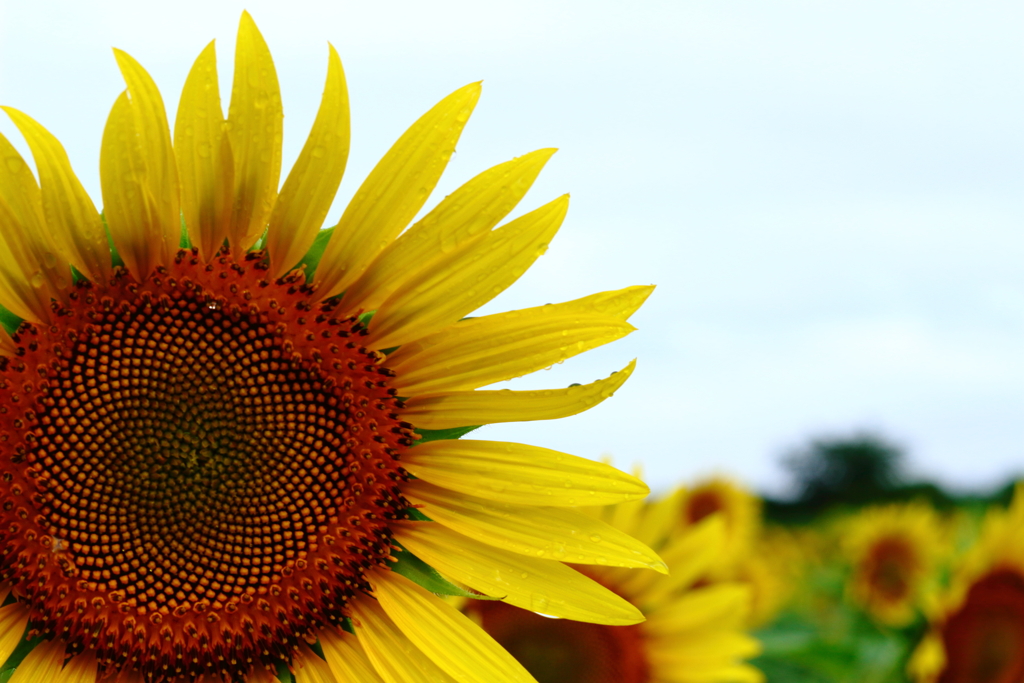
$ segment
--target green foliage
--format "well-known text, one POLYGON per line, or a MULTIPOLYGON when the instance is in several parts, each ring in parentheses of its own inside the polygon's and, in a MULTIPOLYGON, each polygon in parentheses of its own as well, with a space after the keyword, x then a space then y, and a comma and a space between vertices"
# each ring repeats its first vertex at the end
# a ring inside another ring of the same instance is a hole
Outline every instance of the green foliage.
POLYGON ((916 627, 905 630, 888 629, 874 624, 867 616, 844 600, 846 569, 841 564, 834 562, 811 569, 801 584, 800 591, 787 610, 771 624, 754 634, 763 644, 763 654, 751 662, 764 672, 769 683, 908 683, 904 671, 907 659, 918 639, 921 630, 916 627))

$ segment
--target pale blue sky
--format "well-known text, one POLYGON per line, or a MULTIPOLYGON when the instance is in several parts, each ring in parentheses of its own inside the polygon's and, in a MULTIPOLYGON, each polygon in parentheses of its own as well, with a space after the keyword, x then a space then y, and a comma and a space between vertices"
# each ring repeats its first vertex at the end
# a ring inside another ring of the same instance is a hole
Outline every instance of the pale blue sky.
MULTIPOLYGON (((909 446, 916 470, 964 486, 985 485, 1024 467, 1024 59, 1020 46, 1024 9, 1015 2, 727 2, 466 1, 390 2, 38 2, 0 0, 0 101, 37 117, 63 140, 80 175, 99 205, 98 150, 104 119, 122 86, 109 48, 116 45, 137 57, 160 83, 171 115, 190 63, 209 39, 217 38, 225 83, 240 9, 249 8, 274 52, 285 100, 285 164, 296 156, 315 113, 325 73, 327 40, 337 47, 345 64, 353 107, 353 152, 331 222, 373 164, 408 124, 448 92, 470 81, 485 79, 484 95, 433 202, 482 169, 538 147, 562 148, 522 206, 527 210, 569 190, 573 198, 568 220, 546 256, 514 287, 487 307, 492 311, 571 299, 598 290, 654 282, 660 287, 634 321, 639 333, 514 385, 556 387, 603 377, 638 356, 637 374, 614 398, 588 413, 558 422, 487 427, 480 437, 523 441, 593 457, 609 452, 621 466, 641 460, 654 487, 721 470, 761 487, 779 487, 778 454, 812 435, 875 427, 909 446)), ((0 130, 24 148, 6 119, 0 130)))

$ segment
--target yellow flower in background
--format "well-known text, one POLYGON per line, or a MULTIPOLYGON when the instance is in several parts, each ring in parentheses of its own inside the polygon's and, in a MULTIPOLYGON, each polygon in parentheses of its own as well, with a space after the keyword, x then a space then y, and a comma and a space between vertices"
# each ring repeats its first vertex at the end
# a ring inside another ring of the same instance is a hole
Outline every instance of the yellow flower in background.
POLYGON ((654 546, 670 567, 670 574, 588 566, 581 570, 637 607, 647 617, 644 623, 622 626, 601 625, 548 617, 551 613, 539 608, 540 614, 513 607, 503 602, 468 601, 464 608, 542 683, 739 683, 763 681, 762 672, 742 661, 760 653, 760 643, 746 632, 751 603, 750 586, 738 582, 700 583, 727 543, 727 532, 721 514, 714 514, 675 533, 669 533, 679 524, 677 496, 650 505, 635 502, 590 509, 595 519, 603 520, 619 530, 654 546))
POLYGON ((31 147, 39 180, 5 138, 0 149, 0 303, 24 321, 14 334, 0 333, 0 586, 12 602, 0 610, 0 661, 7 659, 26 631, 43 640, 18 667, 11 681, 269 681, 281 665, 292 668, 298 681, 530 681, 528 673, 471 621, 431 592, 460 591, 425 563, 479 592, 573 619, 630 625, 644 618, 635 606, 564 563, 665 568, 654 552, 609 525, 571 508, 640 499, 647 486, 609 466, 545 449, 511 443, 454 440, 474 424, 564 418, 601 402, 628 379, 634 364, 602 381, 550 391, 476 391, 480 387, 538 370, 632 332, 627 320, 652 290, 636 286, 559 304, 469 319, 468 315, 514 282, 546 249, 568 209, 565 196, 496 228, 525 194, 554 150, 540 150, 497 166, 468 181, 407 230, 439 179, 480 94, 479 83, 456 90, 411 126, 364 181, 333 230, 319 231, 341 180, 349 148, 349 108, 341 62, 331 47, 323 99, 307 143, 279 190, 283 109, 273 60, 252 19, 242 15, 230 106, 223 116, 213 43, 202 52, 185 81, 172 136, 159 90, 144 69, 125 52, 114 52, 128 88, 116 99, 103 135, 99 168, 105 213, 101 216, 78 180, 60 143, 30 116, 5 108, 31 147))
POLYGON ((980 535, 972 548, 956 563, 948 588, 929 612, 930 628, 911 658, 907 671, 916 683, 1013 683, 1024 680, 1024 487, 1018 485, 1009 510, 993 509, 986 514, 980 535))
POLYGON ((946 529, 936 513, 928 504, 916 502, 872 507, 861 510, 842 527, 842 549, 852 569, 846 590, 849 598, 879 623, 894 627, 906 626, 913 621, 927 596, 936 589, 939 563, 948 552, 946 529))
POLYGON ((744 487, 728 478, 716 477, 699 483, 691 488, 684 488, 677 492, 680 514, 685 524, 694 524, 715 513, 720 513, 726 527, 726 537, 724 547, 709 569, 709 579, 734 578, 740 563, 750 552, 760 530, 761 518, 761 499, 744 487))
POLYGON ((748 624, 753 629, 770 623, 790 601, 797 589, 808 563, 808 553, 805 548, 805 542, 790 530, 780 527, 768 526, 763 528, 752 548, 740 561, 734 579, 747 584, 751 587, 751 611, 748 624))

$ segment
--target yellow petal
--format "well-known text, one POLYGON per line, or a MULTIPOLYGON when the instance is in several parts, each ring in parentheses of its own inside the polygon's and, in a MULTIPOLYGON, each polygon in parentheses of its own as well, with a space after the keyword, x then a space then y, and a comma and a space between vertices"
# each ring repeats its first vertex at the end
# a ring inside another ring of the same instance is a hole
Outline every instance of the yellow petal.
POLYGON ((228 132, 234 164, 234 203, 228 237, 233 250, 247 250, 263 233, 275 201, 279 184, 282 154, 283 112, 277 75, 269 49, 248 12, 242 12, 236 44, 234 80, 228 118, 228 132))
POLYGON ((97 663, 94 651, 86 651, 71 658, 66 664, 60 674, 55 681, 55 683, 95 683, 97 676, 97 663))
POLYGON ((64 644, 58 640, 43 641, 32 649, 20 664, 9 679, 9 683, 38 683, 55 681, 60 673, 64 662, 64 644))
POLYGON ((630 376, 635 366, 635 359, 621 371, 612 374, 609 378, 584 385, 576 385, 566 389, 527 391, 500 390, 496 391, 467 391, 443 392, 410 398, 401 412, 404 419, 423 429, 434 430, 465 426, 508 422, 557 419, 569 416, 588 410, 612 395, 630 376))
POLYGON ((107 121, 101 145, 100 170, 105 217, 114 243, 129 270, 141 281, 158 265, 169 263, 180 243, 180 208, 177 170, 162 98, 151 78, 138 63, 124 52, 115 49, 115 55, 128 87, 116 100, 107 121))
POLYGON ((350 140, 349 105, 346 83, 340 59, 333 45, 329 45, 329 58, 327 80, 319 110, 308 138, 280 193, 270 218, 266 244, 271 264, 271 275, 276 278, 284 274, 298 263, 312 244, 330 208, 346 167, 350 140))
POLYGON ((401 345, 438 331, 454 323, 492 299, 517 280, 547 248, 562 222, 568 209, 567 194, 452 252, 415 277, 406 280, 381 306, 372 321, 367 342, 379 348, 388 348, 401 345))
POLYGON ((570 506, 613 504, 626 500, 644 498, 650 490, 643 482, 608 465, 548 449, 515 443, 468 440, 438 440, 419 445, 402 455, 402 466, 416 477, 440 486, 463 493, 484 496, 493 501, 526 505, 570 506))
POLYGON ((208 260, 217 253, 224 241, 231 212, 234 187, 234 168, 221 103, 214 42, 210 42, 199 55, 189 73, 182 91, 175 122, 174 149, 180 175, 182 213, 192 244, 198 247, 202 256, 208 260))
POLYGON ((643 605, 656 606, 678 591, 684 590, 703 577, 718 558, 725 541, 725 524, 720 514, 713 514, 691 527, 661 550, 662 558, 669 567, 669 577, 660 577, 648 572, 636 572, 621 584, 623 590, 629 594, 638 596, 635 601, 643 605))
POLYGON ((744 633, 736 632, 720 632, 708 635, 702 639, 701 648, 674 649, 665 648, 650 652, 651 664, 658 667, 664 666, 675 669, 687 669, 691 667, 714 668, 718 666, 726 667, 732 664, 732 660, 755 656, 761 652, 761 645, 756 639, 744 633))
POLYGON ((3 107, 24 137, 30 147, 40 178, 42 204, 47 224, 57 249, 86 276, 95 282, 104 282, 110 277, 111 257, 105 231, 98 212, 73 170, 66 152, 60 142, 40 124, 26 114, 9 107, 3 107))
POLYGON ((654 610, 645 628, 648 633, 667 636, 678 635, 685 631, 696 630, 725 629, 729 628, 740 630, 749 611, 751 596, 751 588, 750 584, 730 583, 722 583, 707 586, 686 592, 661 604, 654 610))
POLYGON ((444 671, 411 642, 407 636, 397 627, 374 599, 367 597, 356 599, 350 603, 356 634, 368 658, 385 683, 452 683, 456 681, 444 671))
POLYGON ((480 95, 480 83, 474 83, 457 90, 432 108, 407 130, 381 160, 363 183, 344 212, 326 248, 316 273, 321 295, 327 297, 339 293, 360 276, 367 266, 409 223, 429 197, 455 149, 456 143, 480 95))
POLYGON ((349 633, 328 628, 320 632, 320 642, 328 664, 336 679, 344 683, 351 681, 357 681, 361 683, 378 683, 382 680, 373 667, 356 637, 349 633))
POLYGON ((653 551, 631 537, 598 520, 577 511, 563 508, 516 505, 489 501, 482 498, 451 492, 424 481, 411 481, 402 490, 413 504, 423 505, 423 513, 432 520, 483 543, 533 557, 573 563, 653 569, 667 574, 666 566, 653 551))
MULTIPOLYGON (((0 303, 17 316, 35 322, 49 321, 53 315, 51 301, 57 294, 48 276, 53 273, 44 267, 45 249, 39 242, 40 232, 32 233, 17 219, 4 198, 0 195, 0 303)), ((70 283, 70 271, 67 278, 70 283)))
POLYGON ((433 392, 471 389, 520 376, 554 365, 580 353, 623 337, 636 329, 624 320, 637 309, 652 291, 654 287, 632 287, 616 292, 606 292, 568 302, 463 320, 439 332, 405 345, 389 356, 387 364, 397 375, 393 383, 400 395, 409 396, 433 392), (598 311, 607 307, 609 300, 620 302, 612 316, 598 311))
POLYGON ((673 530, 678 528, 680 520, 684 518, 681 508, 683 496, 683 489, 678 490, 646 506, 642 522, 633 531, 626 531, 646 544, 655 547, 660 547, 673 530))
POLYGON ((28 165, 5 136, 0 135, 0 156, 4 163, 0 165, 0 199, 6 202, 12 214, 25 229, 40 232, 44 231, 45 222, 40 189, 28 165))
MULTIPOLYGON (((294 675, 295 683, 339 683, 327 662, 320 658, 317 654, 306 648, 301 648, 294 659, 295 674, 294 675)), ((340 683, 347 683, 344 678, 340 683)))
POLYGON ((377 309, 383 301, 406 281, 431 268, 447 254, 473 240, 480 239, 515 207, 531 186, 545 164, 556 149, 542 149, 496 166, 476 176, 443 200, 428 214, 386 247, 357 281, 346 290, 342 305, 348 311, 377 309))
POLYGON ((766 680, 764 674, 759 670, 748 664, 736 664, 729 662, 713 661, 704 666, 697 666, 693 661, 681 666, 675 658, 667 658, 655 657, 659 672, 663 672, 658 679, 659 683, 707 683, 711 682, 746 683, 762 683, 766 680))
POLYGON ((404 634, 442 669, 460 683, 474 683, 481 680, 490 683, 536 683, 533 678, 517 661, 474 622, 450 605, 405 577, 389 571, 373 571, 367 576, 384 611, 404 634))
POLYGON ((30 611, 27 606, 20 602, 15 602, 0 608, 0 662, 6 661, 23 638, 27 627, 30 611))
POLYGON ((636 624, 645 618, 634 606, 601 585, 559 562, 532 558, 478 542, 433 522, 397 522, 392 524, 396 540, 414 554, 445 575, 483 594, 500 598, 515 606, 549 615, 582 621, 613 625, 636 624))
POLYGON ((36 292, 34 296, 40 303, 34 307, 35 314, 29 317, 36 320, 48 320, 50 316, 50 297, 66 300, 66 291, 72 284, 71 274, 66 260, 53 243, 44 216, 40 189, 28 165, 6 138, 0 135, 0 202, 4 205, 0 229, 9 248, 9 256, 14 258, 19 271, 26 275, 36 292))

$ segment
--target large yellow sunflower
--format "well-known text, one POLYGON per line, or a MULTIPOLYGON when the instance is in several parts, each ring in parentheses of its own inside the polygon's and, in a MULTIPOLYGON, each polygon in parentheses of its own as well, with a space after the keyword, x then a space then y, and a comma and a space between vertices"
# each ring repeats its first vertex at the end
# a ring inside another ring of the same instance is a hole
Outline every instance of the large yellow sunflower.
POLYGON ((648 492, 644 483, 603 464, 524 444, 453 440, 477 424, 562 418, 608 398, 630 375, 633 363, 604 381, 547 391, 476 391, 480 387, 543 368, 633 331, 626 321, 652 291, 638 286, 553 305, 470 319, 466 316, 510 285, 545 251, 567 211, 565 196, 496 228, 527 191, 553 150, 540 150, 490 169, 461 186, 406 231, 437 183, 481 91, 478 83, 456 90, 412 125, 364 181, 335 228, 319 231, 342 177, 349 145, 348 102, 340 59, 331 47, 323 100, 308 140, 280 190, 282 110, 274 63, 254 23, 246 13, 239 26, 231 104, 223 117, 213 43, 200 54, 184 85, 172 137, 159 90, 144 69, 123 51, 114 54, 128 87, 114 103, 101 145, 102 216, 82 188, 60 143, 30 116, 6 108, 34 154, 39 180, 6 139, 0 146, 0 303, 23 322, 0 342, 0 583, 9 604, 0 609, 0 662, 24 639, 39 643, 19 665, 11 682, 38 681, 269 681, 286 666, 302 681, 529 681, 527 672, 473 623, 433 593, 468 594, 462 586, 546 613, 607 624, 636 624, 643 615, 619 596, 560 562, 665 569, 654 552, 610 526, 570 508, 638 499, 648 492))
MULTIPOLYGON (((750 586, 740 582, 700 583, 727 543, 727 532, 721 514, 714 514, 675 533, 670 532, 679 525, 677 496, 651 504, 632 502, 589 509, 594 517, 654 545, 672 570, 667 577, 648 571, 641 572, 590 566, 582 571, 641 609, 647 620, 639 625, 612 626, 562 619, 554 619, 498 602, 467 602, 466 610, 542 683, 742 683, 763 681, 762 672, 742 661, 759 653, 761 645, 746 632, 751 604, 750 586)), ((538 606, 533 612, 551 614, 538 606)))
POLYGON ((944 526, 933 508, 925 503, 916 502, 865 508, 843 526, 842 542, 845 555, 851 569, 847 590, 850 599, 881 624, 894 627, 906 626, 913 621, 928 595, 933 594, 937 586, 939 565, 948 547, 944 526))
POLYGON ((1024 680, 1024 487, 1018 487, 1009 510, 993 509, 986 514, 980 536, 971 549, 957 562, 948 588, 929 610, 930 629, 910 659, 908 671, 916 683, 1017 683, 1024 680))

